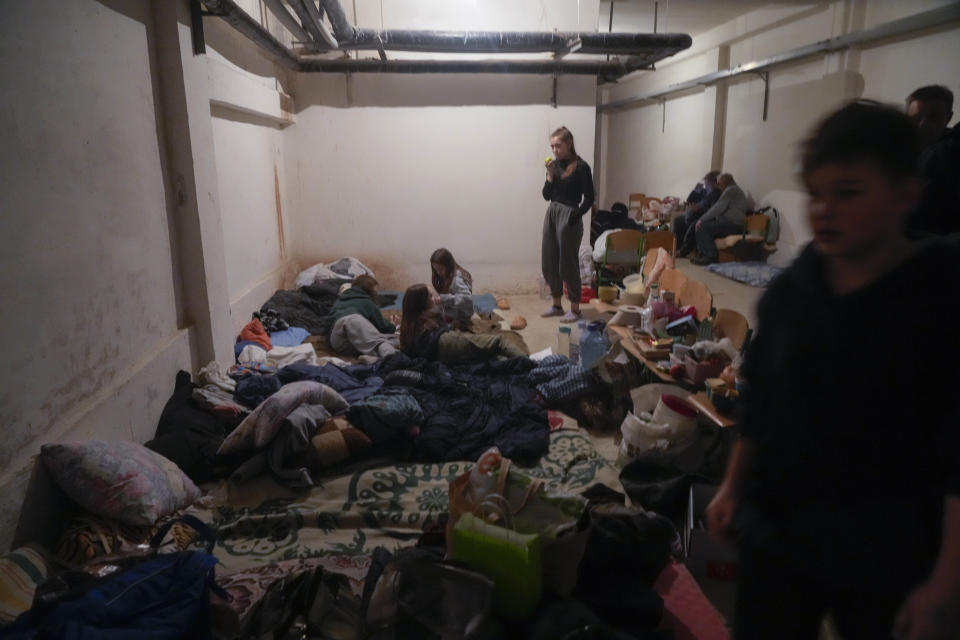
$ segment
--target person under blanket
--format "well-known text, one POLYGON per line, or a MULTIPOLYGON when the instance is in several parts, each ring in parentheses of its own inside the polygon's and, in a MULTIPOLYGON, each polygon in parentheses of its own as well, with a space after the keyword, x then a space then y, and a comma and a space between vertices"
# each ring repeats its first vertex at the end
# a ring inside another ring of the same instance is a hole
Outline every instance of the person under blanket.
POLYGON ((426 285, 418 284, 408 288, 404 294, 402 319, 400 333, 400 347, 410 357, 420 357, 430 360, 436 360, 448 365, 476 363, 502 356, 509 357, 523 357, 527 355, 522 349, 506 340, 502 334, 472 334, 449 329, 443 319, 438 298, 431 296, 426 285))
POLYGON ((395 325, 384 317, 376 303, 378 281, 371 276, 361 275, 354 279, 352 286, 341 293, 331 311, 332 326, 328 338, 330 346, 338 353, 346 355, 360 355, 362 360, 386 357, 396 352, 398 344, 395 325))
POLYGON ((430 259, 433 286, 439 297, 441 310, 448 322, 458 329, 467 329, 474 311, 472 295, 473 280, 471 274, 457 263, 450 251, 444 248, 440 248, 433 252, 430 259))
POLYGON ((758 304, 758 328, 741 370, 746 380, 739 440, 733 447, 725 478, 706 511, 708 527, 715 533, 737 532, 740 546, 735 634, 738 639, 817 639, 822 617, 830 610, 842 638, 924 640, 955 638, 960 625, 960 513, 960 370, 950 354, 960 353, 960 336, 948 326, 960 312, 960 304, 948 287, 960 278, 957 243, 944 241, 913 242, 905 235, 906 220, 919 198, 917 131, 907 116, 894 107, 856 101, 827 116, 803 145, 801 176, 809 194, 808 216, 814 239, 773 282, 758 304))

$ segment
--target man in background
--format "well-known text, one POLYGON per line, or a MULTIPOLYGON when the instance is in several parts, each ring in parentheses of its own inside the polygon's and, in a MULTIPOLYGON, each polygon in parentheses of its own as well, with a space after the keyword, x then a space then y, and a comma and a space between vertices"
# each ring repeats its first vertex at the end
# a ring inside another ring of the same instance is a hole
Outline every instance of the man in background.
POLYGON ((695 264, 703 266, 718 260, 718 252, 714 242, 715 238, 742 232, 746 216, 750 208, 748 198, 744 192, 736 183, 732 175, 728 173, 719 175, 718 184, 722 192, 714 205, 707 210, 694 226, 698 256, 691 261, 695 264))
POLYGON ((720 171, 712 170, 703 177, 702 181, 697 184, 688 196, 687 201, 688 206, 685 212, 673 220, 672 230, 676 237, 677 255, 682 257, 695 249, 695 237, 693 230, 695 223, 714 205, 721 195, 721 190, 717 182, 720 171))
POLYGON ((920 204, 908 220, 908 230, 913 235, 943 235, 960 232, 960 140, 956 125, 952 129, 947 126, 952 118, 953 94, 948 88, 938 85, 929 85, 917 89, 908 96, 906 102, 906 112, 918 127, 921 148, 920 167, 920 176, 924 183, 920 204))

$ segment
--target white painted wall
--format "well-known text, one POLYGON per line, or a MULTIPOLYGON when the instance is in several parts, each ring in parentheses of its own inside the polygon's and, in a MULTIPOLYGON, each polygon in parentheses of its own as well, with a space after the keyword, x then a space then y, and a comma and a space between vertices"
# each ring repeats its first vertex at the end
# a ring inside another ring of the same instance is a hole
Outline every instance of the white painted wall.
MULTIPOLYGON (((295 270, 290 261, 290 212, 283 129, 295 121, 288 110, 290 98, 282 84, 287 80, 281 72, 257 53, 250 43, 221 20, 207 27, 207 66, 210 88, 213 141, 233 331, 238 332, 262 304, 295 270)), ((259 7, 248 7, 252 15, 259 17, 259 7)))
MULTIPOLYGON (((429 279, 429 254, 444 245, 473 273, 477 290, 515 291, 535 289, 539 276, 540 234, 546 205, 540 194, 549 133, 563 124, 573 131, 578 152, 589 164, 593 162, 596 87, 594 78, 562 77, 559 83, 559 108, 550 107, 551 78, 526 75, 375 75, 301 74, 294 88, 297 124, 285 131, 289 174, 294 187, 295 256, 303 266, 352 254, 371 266, 385 286, 402 287, 429 279)), ((412 3, 384 3, 386 27, 514 29, 597 29, 597 2, 568 0, 534 3, 420 0, 412 3)), ((379 26, 379 3, 357 2, 361 25, 379 26)))
POLYGON ((429 279, 429 254, 444 245, 473 273, 477 289, 505 291, 534 290, 539 274, 540 231, 546 205, 541 196, 544 157, 550 154, 547 137, 559 125, 572 129, 579 155, 592 162, 594 127, 594 79, 561 78, 559 109, 541 103, 549 100, 550 79, 534 77, 491 76, 475 77, 356 76, 350 81, 354 107, 344 108, 329 104, 347 91, 343 77, 323 75, 301 76, 297 85, 298 124, 287 132, 300 203, 296 223, 296 256, 303 265, 353 254, 369 265, 386 286, 403 287, 429 279))
POLYGON ((149 46, 151 19, 149 2, 67 2, 42 0, 7 4, 0 25, 0 85, 5 89, 0 119, 0 288, 4 292, 0 312, 6 365, 0 375, 0 419, 4 432, 0 455, 0 549, 9 543, 31 461, 43 441, 73 437, 149 439, 179 368, 192 368, 190 337, 178 315, 177 276, 166 197, 149 46))
MULTIPOLYGON (((741 76, 728 82, 726 89, 709 89, 666 100, 666 132, 661 133, 660 105, 649 105, 603 115, 608 138, 601 142, 605 167, 603 201, 606 205, 632 191, 646 191, 648 195, 684 195, 710 167, 711 156, 716 167, 731 172, 759 203, 775 204, 782 216, 781 242, 770 262, 786 265, 810 238, 805 212, 806 200, 797 175, 797 146, 820 117, 849 99, 864 97, 900 104, 912 89, 929 83, 945 84, 960 97, 960 84, 955 73, 955 60, 960 59, 960 26, 923 33, 775 68, 770 74, 769 119, 762 121, 763 83, 757 77, 741 76), (711 155, 709 149, 720 142, 723 153, 711 155), (709 119, 714 112, 723 116, 714 122, 709 119)), ((696 40, 691 50, 674 61, 606 92, 609 101, 682 81, 723 67, 722 58, 728 53, 731 66, 846 33, 853 32, 949 3, 945 2, 897 2, 889 0, 761 9, 713 29, 696 40)))

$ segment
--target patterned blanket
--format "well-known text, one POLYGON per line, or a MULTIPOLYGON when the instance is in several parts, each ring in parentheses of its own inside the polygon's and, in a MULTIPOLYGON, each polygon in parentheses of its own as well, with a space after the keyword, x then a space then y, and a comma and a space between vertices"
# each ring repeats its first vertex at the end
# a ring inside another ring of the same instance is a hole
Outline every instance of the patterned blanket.
MULTIPOLYGON (((447 514, 449 481, 472 467, 472 462, 453 462, 438 464, 402 464, 373 468, 328 480, 322 485, 297 494, 264 478, 236 487, 224 482, 212 486, 207 497, 188 510, 220 532, 214 554, 221 563, 217 573, 224 575, 278 562, 311 561, 361 583, 369 566, 369 556, 377 545, 392 549, 412 545, 424 531, 442 527, 447 514)), ((537 466, 521 470, 531 476, 543 479, 548 491, 578 493, 599 482, 621 492, 617 471, 599 455, 584 431, 560 430, 552 433, 549 450, 537 466)))

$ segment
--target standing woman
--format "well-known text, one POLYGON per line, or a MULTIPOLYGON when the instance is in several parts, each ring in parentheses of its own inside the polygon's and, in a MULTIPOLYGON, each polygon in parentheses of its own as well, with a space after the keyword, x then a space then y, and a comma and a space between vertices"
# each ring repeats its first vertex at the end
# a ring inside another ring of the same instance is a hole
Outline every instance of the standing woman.
POLYGON ((595 195, 591 171, 587 163, 577 155, 572 134, 566 127, 560 127, 550 136, 550 146, 555 158, 546 161, 546 179, 542 192, 543 198, 549 202, 543 226, 542 249, 542 273, 551 291, 553 305, 540 316, 547 317, 562 315, 561 322, 570 323, 580 319, 581 283, 579 265, 579 248, 583 234, 582 216, 593 206, 595 195), (566 285, 572 309, 564 315, 561 303, 564 283, 566 285))

